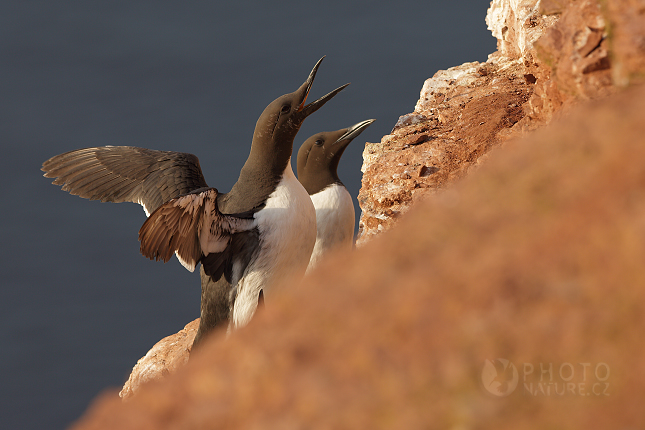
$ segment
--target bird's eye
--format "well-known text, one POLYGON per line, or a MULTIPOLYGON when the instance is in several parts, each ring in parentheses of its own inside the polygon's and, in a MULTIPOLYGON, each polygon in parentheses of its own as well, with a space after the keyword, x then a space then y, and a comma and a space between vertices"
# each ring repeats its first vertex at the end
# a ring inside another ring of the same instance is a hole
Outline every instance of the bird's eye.
POLYGON ((317 140, 313 143, 317 146, 322 146, 324 142, 322 141, 324 140, 319 139, 317 140))
POLYGON ((289 105, 284 105, 281 109, 281 113, 286 114, 290 112, 291 108, 291 106, 289 105))

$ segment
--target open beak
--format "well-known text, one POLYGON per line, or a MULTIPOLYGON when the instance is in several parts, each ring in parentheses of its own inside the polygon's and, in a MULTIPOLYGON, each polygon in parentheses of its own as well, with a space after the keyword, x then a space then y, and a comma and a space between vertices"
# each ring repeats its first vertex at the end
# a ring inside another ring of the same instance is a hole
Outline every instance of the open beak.
POLYGON ((324 105, 324 104, 350 84, 346 84, 336 89, 315 101, 307 105, 305 105, 307 97, 311 88, 318 69, 322 61, 326 57, 322 57, 316 64, 310 73, 309 76, 305 82, 298 90, 298 92, 302 92, 302 100, 298 107, 298 112, 302 112, 305 118, 314 112, 324 105))
POLYGON ((299 91, 304 91, 304 96, 301 103, 298 107, 298 112, 302 111, 305 105, 306 100, 313 83, 316 74, 319 67, 325 56, 323 56, 315 65, 304 84, 300 87, 299 91))
POLYGON ((370 125, 376 120, 374 119, 369 119, 356 124, 348 128, 346 132, 340 137, 336 141, 333 146, 335 147, 339 146, 343 148, 347 146, 350 142, 360 134, 370 125))

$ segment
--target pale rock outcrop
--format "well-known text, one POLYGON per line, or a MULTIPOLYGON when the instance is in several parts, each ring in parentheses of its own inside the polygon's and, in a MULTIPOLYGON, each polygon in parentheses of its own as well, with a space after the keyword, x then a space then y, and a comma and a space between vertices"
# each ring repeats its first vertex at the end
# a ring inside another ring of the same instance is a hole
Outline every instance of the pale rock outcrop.
POLYGON ((119 393, 119 396, 125 400, 130 399, 143 384, 162 378, 174 372, 179 368, 186 364, 189 358, 195 336, 199 327, 199 318, 187 324, 187 325, 179 332, 164 338, 155 344, 148 352, 145 356, 138 360, 131 373, 128 379, 119 393))
POLYGON ((486 18, 486 23, 493 36, 498 40, 498 52, 502 56, 514 59, 522 58, 532 50, 534 42, 544 33, 545 28, 550 27, 557 18, 553 17, 543 17, 540 11, 540 0, 492 0, 486 18))

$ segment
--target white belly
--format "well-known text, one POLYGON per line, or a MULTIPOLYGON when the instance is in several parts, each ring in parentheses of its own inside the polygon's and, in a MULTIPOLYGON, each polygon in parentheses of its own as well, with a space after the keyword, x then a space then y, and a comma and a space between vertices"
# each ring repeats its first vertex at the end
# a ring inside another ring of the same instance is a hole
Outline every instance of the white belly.
POLYGON ((237 294, 233 309, 233 323, 236 328, 248 324, 257 307, 259 293, 261 289, 266 300, 272 292, 287 275, 304 276, 316 239, 316 214, 309 195, 293 174, 290 160, 282 178, 276 189, 269 197, 264 208, 254 215, 259 230, 261 241, 258 256, 251 262, 237 286, 237 294))
POLYGON ((338 184, 334 184, 327 187, 318 193, 311 196, 316 213, 317 236, 315 246, 311 256, 308 271, 312 269, 325 254, 331 250, 341 248, 351 249, 353 245, 354 233, 355 215, 354 208, 351 196, 344 186, 338 184))

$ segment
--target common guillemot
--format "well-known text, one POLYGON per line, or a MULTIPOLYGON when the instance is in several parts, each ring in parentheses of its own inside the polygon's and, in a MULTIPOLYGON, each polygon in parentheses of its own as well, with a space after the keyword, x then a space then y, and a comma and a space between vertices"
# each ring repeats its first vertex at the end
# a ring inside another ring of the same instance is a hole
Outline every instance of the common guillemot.
POLYGON ((305 272, 315 241, 315 211, 307 193, 294 176, 290 161, 294 138, 305 118, 317 110, 348 85, 340 87, 310 104, 304 105, 322 58, 314 67, 304 84, 294 92, 280 97, 269 104, 257 121, 249 156, 230 192, 223 195, 206 184, 197 157, 191 154, 118 146, 86 148, 55 156, 43 163, 42 170, 66 191, 84 198, 113 202, 133 202, 141 204, 149 217, 140 229, 141 253, 148 258, 166 261, 175 253, 182 264, 191 271, 201 262, 202 297, 200 326, 195 343, 216 326, 232 319, 232 327, 238 327, 249 322, 258 304, 279 279, 290 273, 305 272))
POLYGON ((354 207, 351 196, 339 178, 337 172, 339 161, 344 151, 351 141, 376 120, 371 119, 359 123, 347 128, 331 132, 324 132, 313 135, 303 143, 298 152, 297 159, 297 167, 298 179, 307 191, 314 205, 316 212, 317 235, 314 249, 310 258, 308 270, 311 270, 325 253, 334 248, 351 248, 353 244, 355 217, 354 207))

